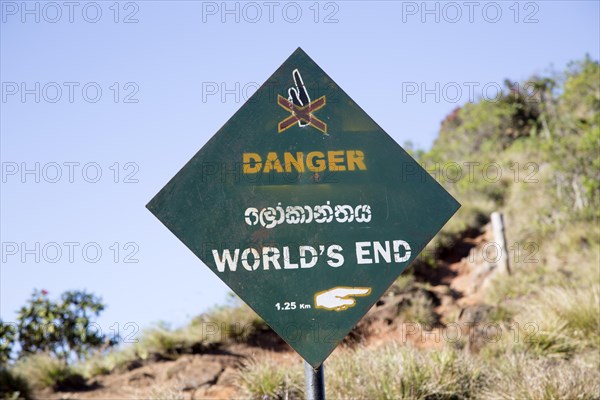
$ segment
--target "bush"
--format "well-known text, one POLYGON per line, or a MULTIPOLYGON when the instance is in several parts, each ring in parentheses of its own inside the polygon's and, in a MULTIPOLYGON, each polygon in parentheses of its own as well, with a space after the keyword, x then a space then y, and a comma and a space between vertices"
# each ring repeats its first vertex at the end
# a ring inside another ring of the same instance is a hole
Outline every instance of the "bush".
POLYGON ((18 360, 13 367, 11 371, 15 376, 27 381, 30 386, 34 389, 52 388, 53 390, 80 389, 85 387, 85 379, 63 360, 59 359, 52 355, 47 353, 37 353, 39 354, 29 355, 18 360))
POLYGON ((68 291, 62 294, 59 301, 53 301, 48 298, 48 292, 35 290, 27 304, 19 310, 17 320, 18 341, 21 348, 20 356, 42 352, 50 353, 60 358, 67 359, 72 355, 82 358, 89 350, 114 343, 105 336, 96 331, 88 329, 91 323, 91 317, 96 317, 104 310, 104 306, 99 298, 83 291, 68 291))
POLYGON ((0 368, 0 398, 4 400, 28 399, 31 398, 29 383, 23 378, 6 369, 0 368))

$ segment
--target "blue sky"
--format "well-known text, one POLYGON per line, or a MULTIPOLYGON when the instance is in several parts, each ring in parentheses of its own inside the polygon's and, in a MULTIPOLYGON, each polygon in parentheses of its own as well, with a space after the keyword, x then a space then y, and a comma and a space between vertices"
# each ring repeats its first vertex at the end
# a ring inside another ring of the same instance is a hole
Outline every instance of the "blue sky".
POLYGON ((494 89, 506 78, 521 80, 533 74, 563 69, 569 61, 582 58, 586 54, 599 59, 599 5, 597 1, 476 2, 471 10, 462 2, 450 3, 428 2, 424 13, 423 2, 363 1, 318 2, 227 2, 205 2, 196 1, 74 2, 71 9, 62 2, 1 2, 0 44, 2 93, 0 122, 2 167, 1 204, 2 263, 0 273, 0 318, 9 322, 34 288, 46 289, 55 296, 68 289, 85 289, 102 296, 108 307, 99 322, 106 332, 132 322, 143 328, 162 319, 179 326, 207 308, 225 302, 227 287, 144 208, 145 204, 224 123, 242 105, 244 97, 265 80, 299 45, 368 113, 399 143, 411 141, 421 148, 429 147, 437 135, 440 121, 458 105, 469 101, 469 87, 494 89), (205 91, 216 86, 231 89, 225 97, 205 91), (440 91, 422 98, 421 88, 435 89, 437 81, 440 91), (407 88, 420 90, 412 95, 407 88))

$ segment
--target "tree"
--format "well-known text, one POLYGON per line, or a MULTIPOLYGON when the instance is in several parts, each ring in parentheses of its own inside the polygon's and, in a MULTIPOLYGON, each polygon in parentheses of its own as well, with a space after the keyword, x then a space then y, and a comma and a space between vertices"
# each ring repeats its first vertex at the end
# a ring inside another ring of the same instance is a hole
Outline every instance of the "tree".
POLYGON ((100 347, 105 344, 111 345, 116 344, 107 338, 99 329, 93 329, 91 318, 96 317, 104 310, 105 306, 98 297, 83 291, 68 291, 62 294, 59 301, 52 301, 47 297, 49 292, 34 290, 30 300, 18 311, 17 326, 18 341, 21 347, 20 356, 37 352, 44 351, 66 360, 74 355, 80 358, 92 349, 100 347))
POLYGON ((11 352, 15 341, 16 335, 16 327, 12 324, 8 324, 0 320, 0 368, 7 365, 11 357, 11 352))

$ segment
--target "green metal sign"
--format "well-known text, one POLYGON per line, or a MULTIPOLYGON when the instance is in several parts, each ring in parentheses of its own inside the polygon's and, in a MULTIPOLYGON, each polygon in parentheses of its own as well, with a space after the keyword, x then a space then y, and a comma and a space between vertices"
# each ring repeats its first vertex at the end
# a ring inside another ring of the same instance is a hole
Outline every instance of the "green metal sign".
MULTIPOLYGON (((458 209, 460 205, 351 99, 305 52, 298 48, 235 114, 148 204, 147 208, 312 366, 319 366, 343 338, 458 209)), ((390 111, 399 105, 390 97, 390 111)))

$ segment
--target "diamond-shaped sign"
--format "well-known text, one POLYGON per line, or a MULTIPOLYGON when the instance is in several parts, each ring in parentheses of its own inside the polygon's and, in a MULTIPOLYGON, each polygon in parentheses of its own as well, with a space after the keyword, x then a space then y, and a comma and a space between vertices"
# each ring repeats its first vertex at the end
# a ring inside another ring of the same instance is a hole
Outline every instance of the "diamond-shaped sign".
MULTIPOLYGON (((309 363, 315 367, 321 364, 336 346, 456 211, 461 206, 433 179, 336 84, 308 55, 298 48, 268 80, 148 204, 147 208, 309 363)), ((391 105, 396 99, 390 98, 390 113, 397 105, 391 105)))

